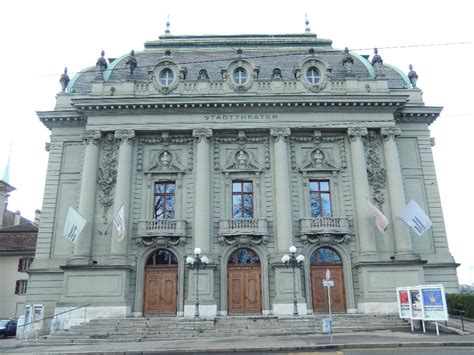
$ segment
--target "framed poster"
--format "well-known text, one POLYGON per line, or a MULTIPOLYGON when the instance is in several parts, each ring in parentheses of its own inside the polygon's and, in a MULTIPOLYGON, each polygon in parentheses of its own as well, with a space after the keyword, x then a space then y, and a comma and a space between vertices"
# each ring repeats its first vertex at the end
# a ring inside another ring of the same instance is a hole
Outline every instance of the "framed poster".
POLYGON ((420 319, 420 320, 424 318, 422 301, 421 290, 418 286, 417 288, 409 288, 409 297, 410 307, 411 319, 420 319))
POLYGON ((397 291, 398 309, 400 318, 406 319, 407 318, 411 318, 410 309, 409 294, 409 288, 404 287, 400 287, 396 289, 398 290, 397 291))
POLYGON ((424 319, 429 321, 448 320, 447 304, 446 302, 444 288, 442 285, 424 285, 420 286, 422 295, 423 307, 424 319))

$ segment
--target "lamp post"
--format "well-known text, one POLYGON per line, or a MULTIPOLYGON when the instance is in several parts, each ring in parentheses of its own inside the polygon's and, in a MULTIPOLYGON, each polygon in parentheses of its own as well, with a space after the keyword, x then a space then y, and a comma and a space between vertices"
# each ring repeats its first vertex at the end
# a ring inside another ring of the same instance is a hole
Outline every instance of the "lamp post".
POLYGON ((199 308, 199 270, 204 270, 209 262, 209 259, 205 256, 201 256, 201 249, 197 247, 194 250, 195 257, 189 256, 186 258, 186 262, 189 269, 192 270, 196 269, 196 293, 195 312, 194 317, 199 318, 200 317, 199 308))
POLYGON ((293 277, 293 314, 294 316, 298 315, 297 301, 296 290, 296 281, 295 268, 301 268, 305 259, 306 258, 302 255, 295 256, 296 251, 296 247, 295 246, 291 246, 288 251, 292 254, 290 255, 286 254, 282 257, 282 261, 286 266, 287 267, 292 267, 293 277))

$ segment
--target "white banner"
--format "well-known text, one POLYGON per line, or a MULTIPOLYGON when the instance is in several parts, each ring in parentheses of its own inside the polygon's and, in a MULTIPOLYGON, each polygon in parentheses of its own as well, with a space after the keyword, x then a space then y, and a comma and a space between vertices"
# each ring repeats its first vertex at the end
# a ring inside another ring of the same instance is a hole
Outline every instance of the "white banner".
POLYGON ((114 218, 113 222, 117 231, 118 235, 117 236, 118 241, 122 241, 124 238, 126 234, 125 220, 124 215, 125 211, 124 210, 124 205, 122 205, 117 213, 114 218))
POLYGON ((388 226, 389 222, 386 216, 373 204, 369 201, 367 201, 371 212, 374 219, 377 227, 381 233, 385 232, 388 226))
POLYGON ((65 223, 63 235, 73 243, 75 243, 87 222, 87 220, 83 217, 73 208, 69 206, 68 212, 65 223))
POLYGON ((413 199, 398 213, 398 217, 400 218, 411 227, 418 236, 421 236, 425 231, 431 227, 432 223, 430 219, 417 203, 413 199))

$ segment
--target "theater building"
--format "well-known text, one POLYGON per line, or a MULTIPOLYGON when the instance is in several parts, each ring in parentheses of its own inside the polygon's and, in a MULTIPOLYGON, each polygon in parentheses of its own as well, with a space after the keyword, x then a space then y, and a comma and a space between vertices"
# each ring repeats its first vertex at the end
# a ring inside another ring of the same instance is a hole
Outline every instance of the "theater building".
POLYGON ((326 313, 329 307, 322 282, 328 269, 334 282, 333 307, 336 312, 386 313, 396 311, 396 286, 442 283, 448 292, 457 290, 456 264, 449 252, 433 159, 429 126, 440 115, 441 107, 425 106, 421 92, 400 69, 353 52, 332 48, 332 42, 308 33, 283 35, 180 36, 165 35, 145 43, 145 49, 109 61, 107 68, 100 62, 73 77, 51 111, 38 112, 39 118, 51 132, 47 179, 35 258, 30 269, 27 304, 44 304, 44 315, 73 310, 58 317, 54 327, 61 329, 96 317, 194 316, 197 278, 199 274, 200 315, 204 317, 235 315, 292 315, 295 288, 299 315, 326 313), (433 226, 419 238, 396 215, 413 198, 431 218, 433 226), (88 222, 74 245, 62 235, 69 205, 75 208, 88 222), (281 258, 293 244, 305 259, 293 282, 293 269, 286 267, 281 258), (210 261, 206 268, 200 271, 188 269, 185 260, 197 246, 210 261), (384 234, 378 230, 369 207, 369 200, 391 221, 384 234), (112 222, 123 205, 126 234, 122 240, 112 222))

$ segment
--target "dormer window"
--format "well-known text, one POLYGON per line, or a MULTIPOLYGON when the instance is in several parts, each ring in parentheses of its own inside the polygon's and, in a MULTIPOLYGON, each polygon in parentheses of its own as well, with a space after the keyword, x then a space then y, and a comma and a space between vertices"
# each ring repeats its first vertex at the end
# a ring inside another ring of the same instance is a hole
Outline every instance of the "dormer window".
POLYGON ((246 70, 242 67, 239 67, 234 70, 234 74, 233 77, 236 84, 241 85, 245 84, 247 81, 247 74, 246 70))
POLYGON ((161 71, 159 76, 160 84, 165 87, 170 86, 174 79, 174 75, 172 70, 168 68, 166 68, 161 71))
POLYGON ((320 74, 319 70, 315 67, 313 66, 309 68, 308 67, 306 74, 306 78, 311 85, 315 85, 319 83, 320 79, 320 74))

